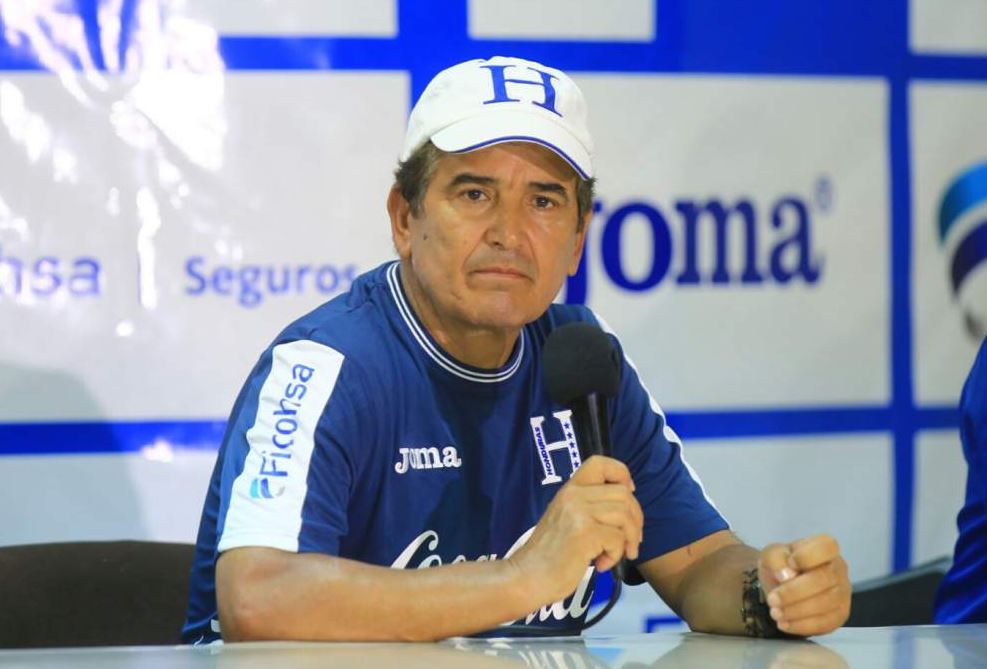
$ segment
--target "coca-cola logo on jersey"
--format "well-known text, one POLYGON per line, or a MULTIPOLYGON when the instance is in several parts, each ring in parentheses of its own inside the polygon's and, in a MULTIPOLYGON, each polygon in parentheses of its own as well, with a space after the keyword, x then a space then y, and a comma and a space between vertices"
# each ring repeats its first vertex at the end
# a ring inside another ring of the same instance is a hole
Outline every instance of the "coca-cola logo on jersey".
MULTIPOLYGON (((578 619, 586 612, 592 598, 592 590, 590 586, 595 569, 590 565, 573 594, 568 597, 531 612, 524 618, 524 624, 535 622, 544 622, 550 619, 560 621, 569 618, 578 619)), ((431 530, 426 530, 412 540, 391 564, 392 568, 422 569, 445 564, 439 552, 440 538, 438 532, 431 530)), ((485 561, 510 558, 530 537, 536 528, 532 527, 522 534, 502 556, 495 554, 483 554, 472 557, 460 554, 447 563, 452 564, 469 561, 485 561)), ((505 625, 517 623, 521 620, 509 621, 505 625)))

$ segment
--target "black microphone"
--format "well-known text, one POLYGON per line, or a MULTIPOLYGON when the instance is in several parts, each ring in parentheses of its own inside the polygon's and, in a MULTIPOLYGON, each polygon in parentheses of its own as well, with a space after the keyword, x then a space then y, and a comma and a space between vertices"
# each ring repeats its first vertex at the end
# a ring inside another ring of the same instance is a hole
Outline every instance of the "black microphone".
MULTIPOLYGON (((612 452, 606 398, 615 396, 619 390, 621 375, 621 360, 613 339, 593 323, 579 322, 564 325, 551 332, 544 347, 543 358, 544 375, 549 396, 552 401, 565 406, 572 411, 572 421, 580 456, 584 460, 593 455, 599 454, 610 456, 612 452)), ((643 579, 633 566, 624 559, 612 569, 614 577, 632 585, 642 583, 643 579)))

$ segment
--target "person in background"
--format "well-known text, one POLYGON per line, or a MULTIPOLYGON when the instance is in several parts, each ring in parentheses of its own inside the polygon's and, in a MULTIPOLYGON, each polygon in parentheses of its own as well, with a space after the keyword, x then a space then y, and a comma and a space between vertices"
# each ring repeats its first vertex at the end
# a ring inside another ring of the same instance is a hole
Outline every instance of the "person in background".
POLYGON ((960 432, 964 456, 968 465, 968 474, 965 503, 957 518, 959 536, 955 546, 953 564, 941 583, 936 597, 934 619, 937 624, 958 623, 987 623, 987 338, 981 346, 963 389, 960 402, 960 432))

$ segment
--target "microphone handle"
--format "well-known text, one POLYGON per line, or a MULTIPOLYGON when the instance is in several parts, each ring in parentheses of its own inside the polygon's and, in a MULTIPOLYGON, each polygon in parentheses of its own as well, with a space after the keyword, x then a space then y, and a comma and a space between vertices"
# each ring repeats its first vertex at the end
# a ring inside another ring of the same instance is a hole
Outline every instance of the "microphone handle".
POLYGON ((611 456, 611 448, 609 436, 609 425, 606 398, 595 392, 585 396, 578 397, 571 401, 569 407, 572 411, 572 420, 581 459, 585 460, 594 455, 600 455, 611 456))
MULTIPOLYGON (((571 407, 573 414, 573 425, 580 452, 580 457, 584 460, 593 455, 601 454, 610 458, 612 454, 606 398, 598 393, 592 393, 572 400, 571 407)), ((635 567, 624 558, 610 570, 614 579, 633 585, 642 583, 643 579, 635 567)))

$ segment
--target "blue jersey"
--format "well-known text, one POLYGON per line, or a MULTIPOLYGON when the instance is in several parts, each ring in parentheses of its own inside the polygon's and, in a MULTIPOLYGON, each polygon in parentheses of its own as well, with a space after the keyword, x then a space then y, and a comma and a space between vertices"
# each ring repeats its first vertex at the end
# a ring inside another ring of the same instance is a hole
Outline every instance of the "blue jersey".
MULTIPOLYGON (((581 462, 568 411, 547 398, 540 355, 549 332, 568 321, 595 321, 594 314, 584 307, 552 305, 542 317, 524 327, 506 364, 501 369, 478 369, 456 361, 441 349, 414 315, 401 286, 397 263, 389 263, 359 277, 349 291, 290 325, 261 357, 237 398, 212 476, 199 531, 184 638, 188 643, 220 639, 214 578, 217 555, 234 547, 261 546, 296 552, 317 552, 395 568, 423 568, 464 561, 506 558, 526 540, 552 498, 581 462)), ((628 465, 645 518, 639 561, 645 561, 727 527, 682 456, 677 438, 625 357, 620 393, 608 402, 613 455, 628 465)), ((584 616, 592 596, 593 571, 591 566, 575 594, 516 622, 569 627, 584 616)))
POLYGON ((968 465, 968 475, 965 504, 957 517, 959 536, 955 547, 953 565, 940 585, 935 606, 935 623, 987 623, 987 339, 981 347, 963 390, 960 405, 961 422, 960 431, 964 455, 968 465))

